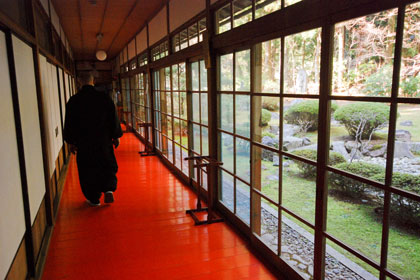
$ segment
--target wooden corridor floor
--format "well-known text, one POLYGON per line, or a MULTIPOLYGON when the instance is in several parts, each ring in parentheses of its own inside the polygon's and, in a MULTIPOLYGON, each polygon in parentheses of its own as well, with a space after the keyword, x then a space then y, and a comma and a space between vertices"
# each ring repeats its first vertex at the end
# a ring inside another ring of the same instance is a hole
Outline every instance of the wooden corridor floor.
POLYGON ((140 157, 137 152, 144 147, 132 133, 125 133, 121 140, 121 144, 116 153, 119 168, 118 177, 119 181, 114 204, 104 206, 102 198, 100 207, 90 207, 86 203, 79 186, 75 157, 71 159, 56 223, 50 245, 42 279, 177 279, 277 279, 248 249, 245 243, 224 223, 201 226, 194 226, 191 218, 185 214, 185 209, 195 208, 196 196, 166 168, 157 157, 140 157))

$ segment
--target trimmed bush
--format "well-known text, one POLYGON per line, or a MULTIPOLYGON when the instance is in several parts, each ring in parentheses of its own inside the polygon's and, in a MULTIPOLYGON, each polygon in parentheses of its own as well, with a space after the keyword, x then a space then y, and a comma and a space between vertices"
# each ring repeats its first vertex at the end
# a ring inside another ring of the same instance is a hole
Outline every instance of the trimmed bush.
MULTIPOLYGON (((350 163, 340 163, 334 166, 335 168, 351 173, 359 175, 363 177, 379 181, 383 181, 385 170, 385 168, 380 165, 372 164, 364 162, 354 162, 350 163)), ((347 195, 351 197, 356 197, 358 198, 363 195, 365 191, 369 186, 369 185, 353 179, 334 173, 329 173, 331 174, 329 178, 330 186, 333 189, 343 192, 347 195)))
MULTIPOLYGON (((400 222, 401 222, 419 225, 420 223, 420 202, 408 199, 396 194, 391 194, 391 211, 394 217, 397 217, 400 222)), ((420 195, 420 176, 413 175, 396 172, 394 172, 392 176, 392 185, 397 188, 415 193, 420 195)), ((377 176, 372 179, 378 179, 377 176)))
MULTIPOLYGON (((317 100, 306 100, 295 104, 288 108, 285 114, 284 118, 287 123, 296 125, 300 126, 301 132, 314 131, 318 130, 318 123, 319 101, 317 100)), ((338 108, 337 104, 333 103, 331 105, 331 111, 333 112, 338 108)))
POLYGON ((355 138, 361 134, 361 139, 368 139, 372 132, 388 123, 389 115, 389 108, 386 104, 380 103, 356 102, 358 103, 349 104, 341 107, 335 111, 334 115, 334 119, 338 121, 344 125, 350 136, 355 138))
POLYGON ((267 126, 271 119, 271 112, 265 109, 262 109, 261 125, 263 126, 267 126))
MULTIPOLYGON (((301 161, 295 160, 294 161, 301 172, 302 177, 309 178, 316 177, 316 166, 305 163, 301 161)), ((315 161, 317 160, 317 150, 304 149, 302 150, 298 150, 291 152, 294 154, 301 157, 315 161)), ((331 165, 335 165, 337 164, 346 162, 346 159, 340 154, 336 152, 331 152, 329 156, 329 164, 331 165)))
POLYGON ((369 95, 374 96, 386 96, 391 94, 392 78, 393 65, 385 65, 376 72, 369 76, 365 81, 365 88, 363 91, 369 95))
POLYGON ((279 100, 276 98, 262 98, 262 108, 271 111, 277 111, 279 108, 279 100))

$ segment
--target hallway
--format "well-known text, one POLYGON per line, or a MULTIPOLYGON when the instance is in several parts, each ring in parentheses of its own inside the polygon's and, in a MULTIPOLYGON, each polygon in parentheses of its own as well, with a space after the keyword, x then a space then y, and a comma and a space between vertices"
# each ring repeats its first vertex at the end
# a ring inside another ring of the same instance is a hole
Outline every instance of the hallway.
POLYGON ((195 207, 196 200, 194 194, 172 174, 168 170, 157 157, 139 157, 137 151, 144 147, 132 133, 125 133, 121 140, 121 144, 116 153, 119 169, 118 176, 119 182, 114 204, 89 207, 86 203, 79 187, 75 156, 71 159, 55 227, 51 241, 42 279, 229 279, 276 279, 248 249, 245 243, 224 223, 213 224, 208 226, 194 226, 191 218, 185 214, 185 210, 195 207))

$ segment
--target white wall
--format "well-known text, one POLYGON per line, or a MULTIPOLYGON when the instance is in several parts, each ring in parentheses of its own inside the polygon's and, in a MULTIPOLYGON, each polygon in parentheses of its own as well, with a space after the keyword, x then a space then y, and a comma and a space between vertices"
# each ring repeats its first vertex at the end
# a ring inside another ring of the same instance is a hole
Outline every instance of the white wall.
POLYGON ((151 21, 149 24, 149 42, 150 46, 157 42, 163 38, 167 35, 167 18, 166 5, 151 21))
POLYGON ((12 99, 5 38, 4 33, 0 31, 0 81, 1 85, 0 96, 0 132, 0 173, 1 183, 0 210, 2 214, 0 220, 0 279, 4 279, 8 271, 22 239, 25 231, 25 225, 23 205, 18 153, 12 99))
POLYGON ((205 10, 206 6, 205 0, 171 0, 169 3, 170 13, 169 11, 170 21, 170 30, 171 32, 201 12, 205 10))
POLYGON ((45 185, 43 161, 42 147, 37 96, 36 87, 32 48, 13 35, 13 45, 15 65, 16 69, 17 87, 19 99, 19 104, 22 129, 25 160, 31 218, 32 225, 45 194, 45 185))

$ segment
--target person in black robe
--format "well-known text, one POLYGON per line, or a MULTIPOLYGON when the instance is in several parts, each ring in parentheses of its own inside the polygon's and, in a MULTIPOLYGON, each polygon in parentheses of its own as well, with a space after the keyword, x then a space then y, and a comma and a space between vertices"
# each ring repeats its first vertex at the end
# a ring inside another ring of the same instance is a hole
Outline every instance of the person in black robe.
POLYGON ((91 206, 96 206, 100 205, 100 198, 104 192, 104 203, 110 203, 114 201, 114 195, 117 185, 117 179, 116 175, 118 168, 113 147, 117 148, 119 144, 119 139, 122 135, 122 131, 114 104, 110 97, 104 92, 99 91, 94 88, 94 78, 91 72, 82 73, 78 76, 82 87, 76 95, 72 96, 66 105, 66 112, 64 129, 63 134, 64 139, 69 145, 70 151, 74 154, 78 154, 76 158, 81 188, 84 195, 91 206))

